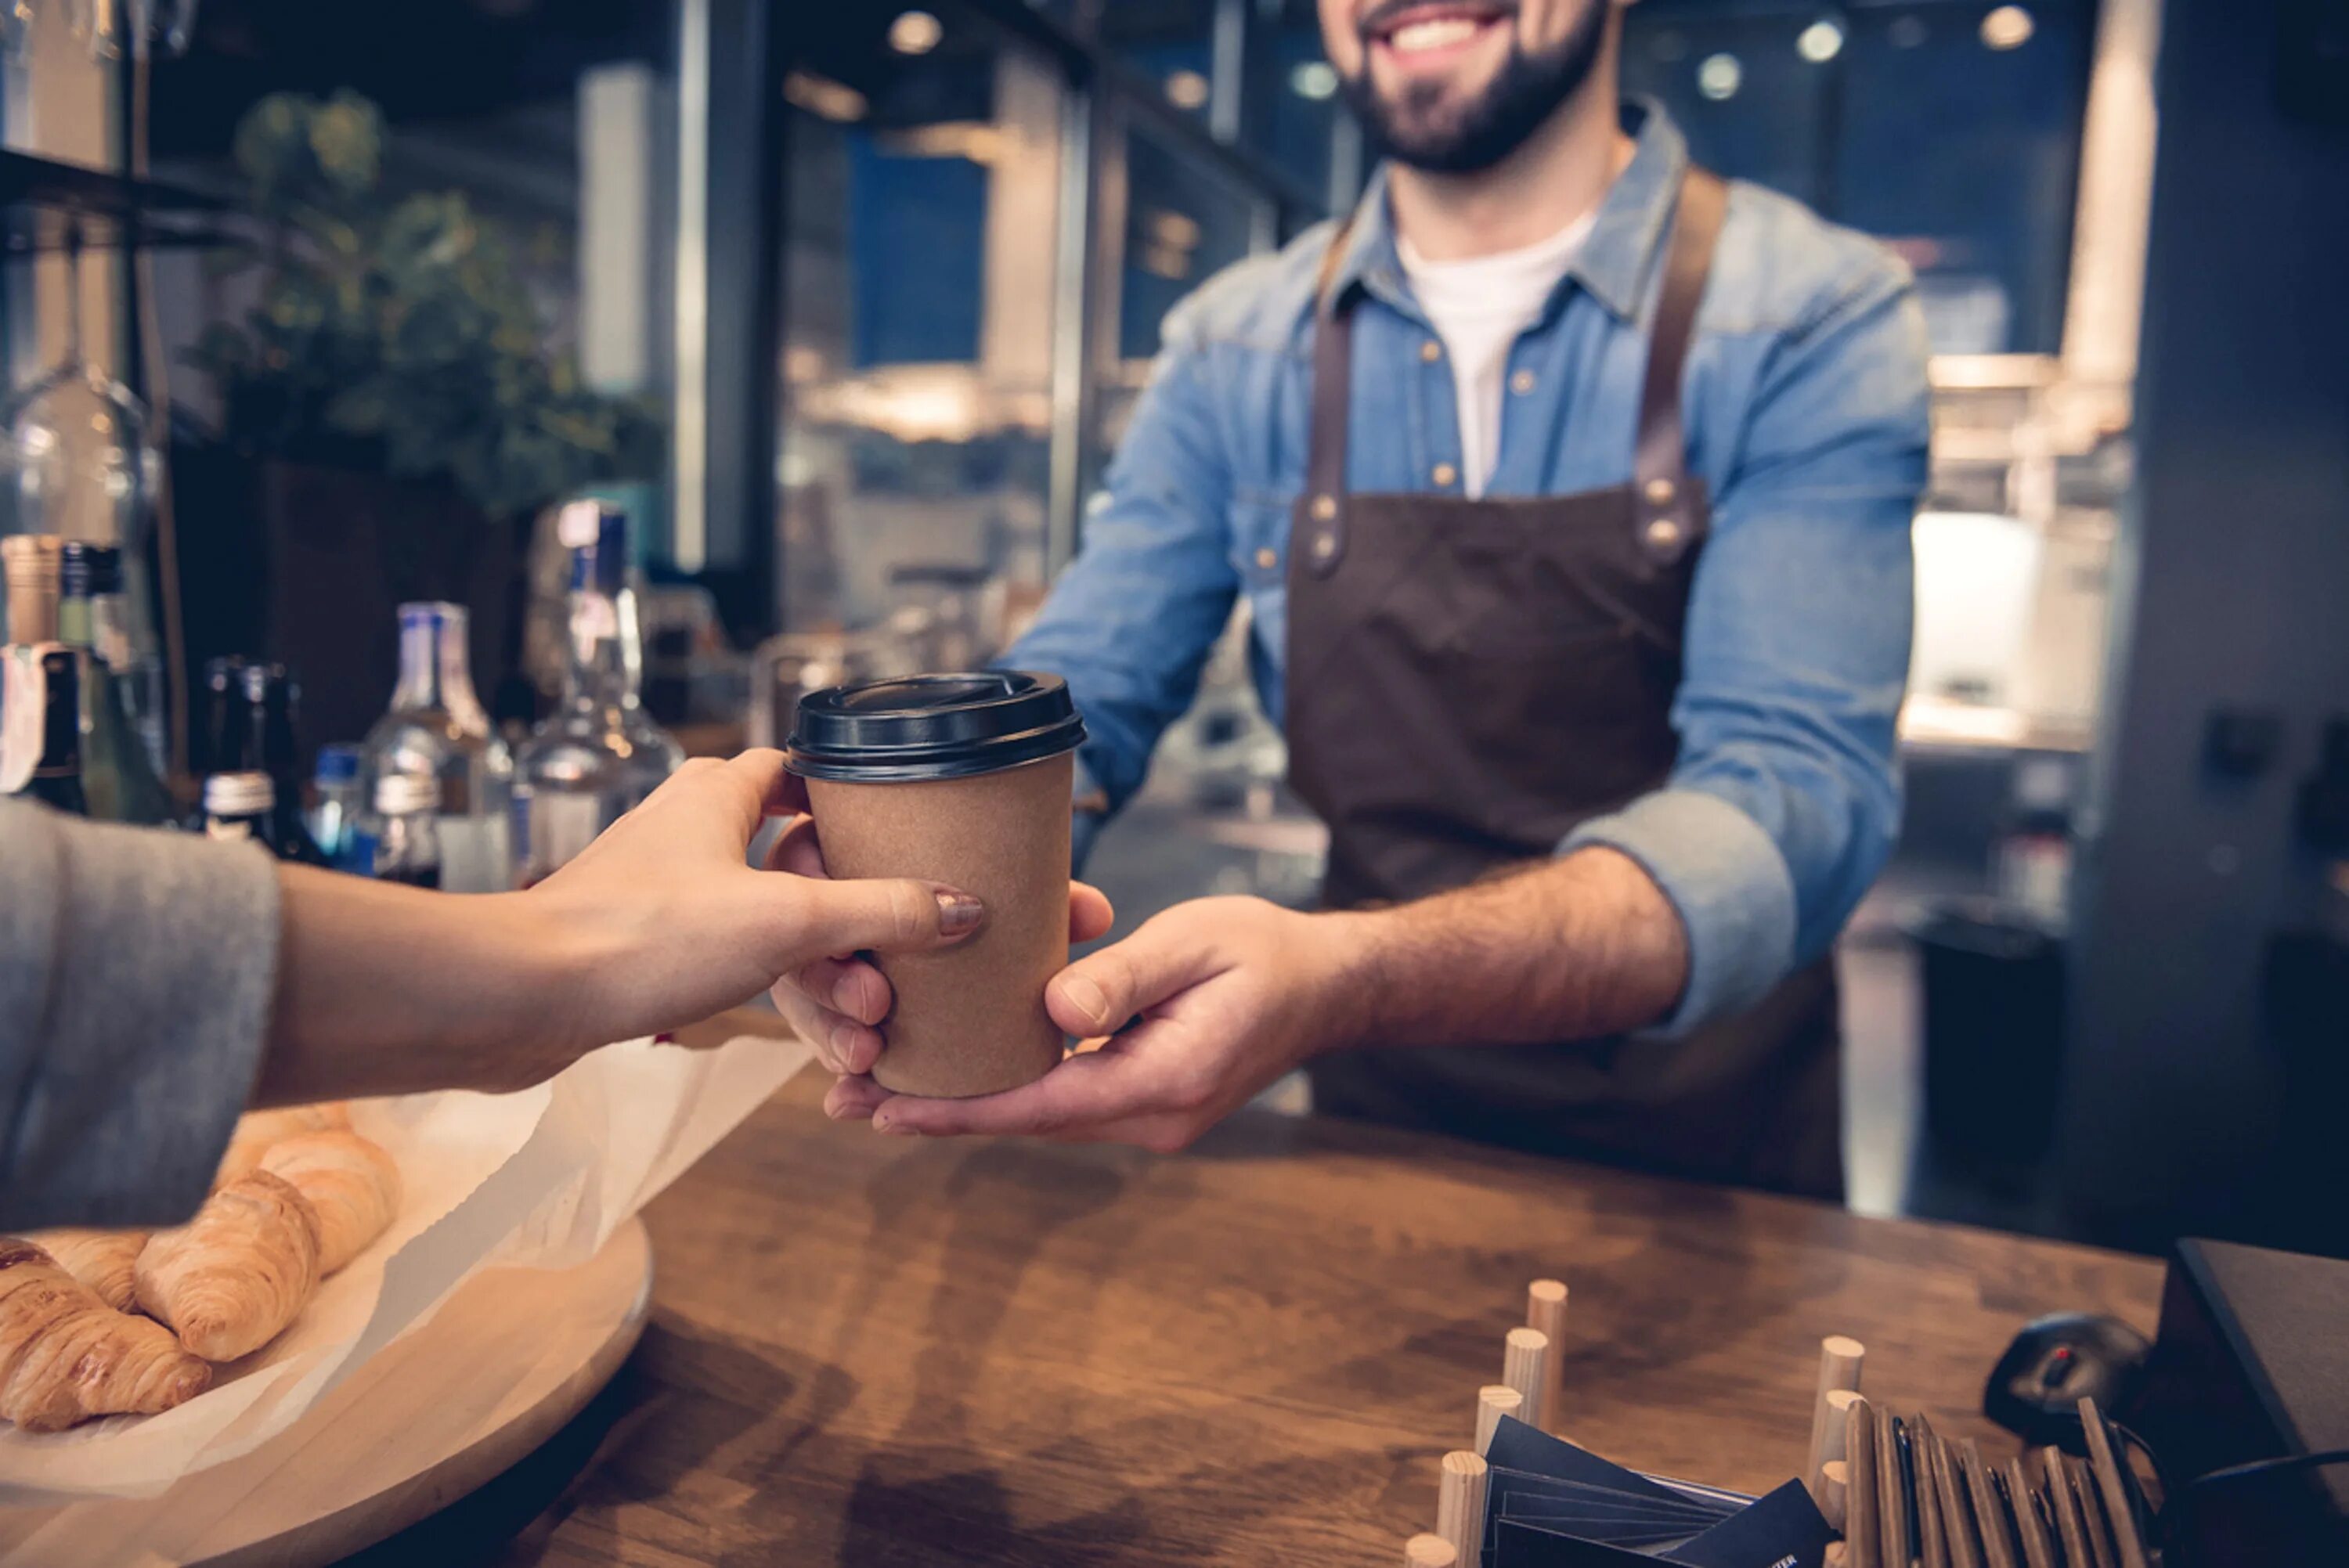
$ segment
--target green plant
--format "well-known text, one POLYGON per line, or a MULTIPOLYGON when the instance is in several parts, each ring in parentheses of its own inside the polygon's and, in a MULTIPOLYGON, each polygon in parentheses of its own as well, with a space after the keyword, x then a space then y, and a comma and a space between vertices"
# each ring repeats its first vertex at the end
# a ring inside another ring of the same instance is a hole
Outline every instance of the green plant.
POLYGON ((268 226, 260 299, 241 323, 213 323, 189 356, 212 380, 225 408, 224 434, 233 445, 291 459, 371 467, 410 478, 445 477, 492 516, 526 512, 595 483, 656 478, 663 462, 664 433, 653 406, 583 388, 569 357, 549 352, 544 320, 515 272, 502 240, 458 191, 421 193, 389 201, 378 189, 384 125, 375 104, 349 92, 324 100, 285 93, 262 99, 241 120, 233 149, 254 213, 268 226))

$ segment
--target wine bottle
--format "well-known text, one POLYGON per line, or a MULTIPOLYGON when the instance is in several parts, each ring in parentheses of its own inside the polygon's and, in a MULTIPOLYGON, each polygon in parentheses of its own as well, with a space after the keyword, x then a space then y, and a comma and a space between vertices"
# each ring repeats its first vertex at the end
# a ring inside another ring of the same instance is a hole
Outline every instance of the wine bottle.
POLYGON ((171 798, 155 771, 131 708, 125 674, 130 645, 119 621, 120 556, 114 548, 74 541, 61 546, 57 637, 79 655, 84 789, 94 819, 141 824, 164 823, 172 814, 171 798))
POLYGON ((304 820, 295 725, 299 689, 283 665, 248 662, 240 672, 248 731, 243 749, 243 769, 261 771, 272 784, 272 827, 268 842, 281 860, 324 866, 328 860, 312 837, 304 820))
POLYGON ((23 650, 31 669, 38 671, 38 685, 26 681, 19 690, 39 692, 41 739, 38 757, 18 793, 76 815, 88 815, 82 780, 78 661, 73 650, 52 641, 23 650))

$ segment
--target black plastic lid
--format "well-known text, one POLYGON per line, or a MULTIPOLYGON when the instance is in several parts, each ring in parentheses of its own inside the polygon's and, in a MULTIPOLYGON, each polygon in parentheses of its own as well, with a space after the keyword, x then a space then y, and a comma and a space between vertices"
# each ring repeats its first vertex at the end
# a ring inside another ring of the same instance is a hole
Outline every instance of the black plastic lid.
POLYGON ((828 688, 802 696, 790 746, 792 769, 804 777, 852 782, 900 782, 955 779, 1003 769, 1072 751, 1087 736, 1064 681, 1051 675, 1008 671, 926 675, 828 688))

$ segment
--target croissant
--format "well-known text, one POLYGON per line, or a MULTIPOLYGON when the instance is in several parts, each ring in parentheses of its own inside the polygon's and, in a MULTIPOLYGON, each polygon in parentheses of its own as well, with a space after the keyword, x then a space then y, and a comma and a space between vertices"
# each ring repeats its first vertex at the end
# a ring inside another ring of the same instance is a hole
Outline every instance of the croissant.
POLYGON ((158 1323, 114 1311, 32 1242, 0 1237, 0 1416, 28 1431, 57 1431, 89 1417, 122 1413, 154 1414, 171 1408, 205 1389, 211 1380, 211 1367, 188 1352, 158 1323))
POLYGON ((124 1312, 135 1311, 134 1263, 148 1239, 146 1232, 63 1229, 36 1233, 29 1238, 58 1265, 96 1294, 109 1306, 124 1312))
POLYGON ((337 1272, 388 1228, 399 1207, 401 1186, 398 1166, 385 1149, 358 1134, 347 1131, 320 1131, 291 1137, 273 1146, 263 1158, 261 1169, 286 1179, 312 1204, 319 1222, 319 1272, 323 1276, 337 1272))
POLYGON ((215 1191, 256 1168, 270 1147, 284 1139, 313 1131, 349 1129, 350 1118, 347 1103, 338 1101, 247 1112, 240 1119, 214 1180, 215 1191))
POLYGON ((218 1190, 186 1226, 154 1234, 136 1262, 137 1301, 141 1309, 174 1330, 186 1348, 212 1362, 233 1361, 262 1346, 285 1327, 308 1302, 319 1280, 319 1218, 308 1200, 281 1176, 255 1170, 218 1190))

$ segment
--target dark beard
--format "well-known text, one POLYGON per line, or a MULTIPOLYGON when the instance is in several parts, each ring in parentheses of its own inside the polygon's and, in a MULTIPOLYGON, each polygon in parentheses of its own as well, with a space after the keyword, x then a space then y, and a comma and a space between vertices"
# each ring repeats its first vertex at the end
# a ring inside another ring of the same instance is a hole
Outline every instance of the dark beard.
POLYGON ((1433 83, 1404 89, 1404 102, 1397 107, 1381 100, 1371 79, 1367 34, 1362 70, 1341 83, 1348 100, 1382 150, 1406 165, 1433 173, 1472 173, 1490 168, 1514 152, 1588 81, 1600 51, 1609 6, 1607 0, 1590 0, 1571 33, 1552 50, 1529 56, 1514 39, 1508 57, 1485 92, 1453 114, 1435 120, 1429 113, 1444 88, 1433 83))

